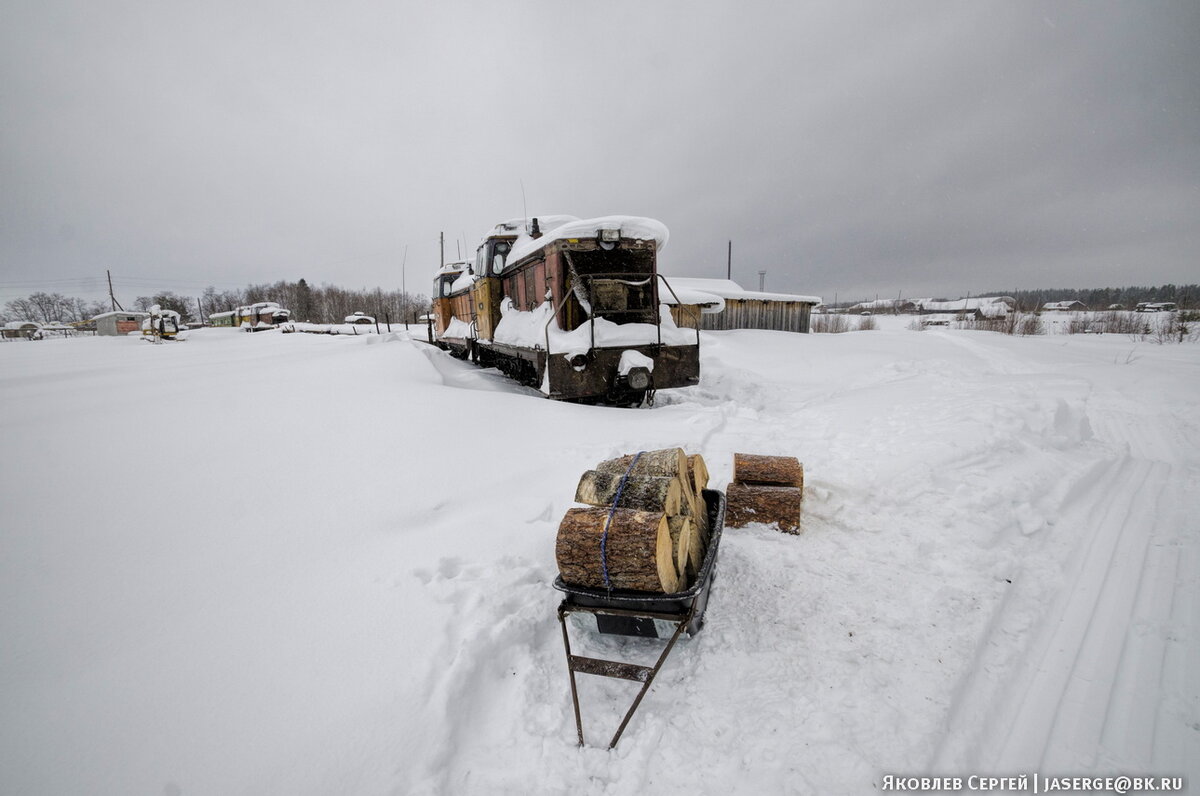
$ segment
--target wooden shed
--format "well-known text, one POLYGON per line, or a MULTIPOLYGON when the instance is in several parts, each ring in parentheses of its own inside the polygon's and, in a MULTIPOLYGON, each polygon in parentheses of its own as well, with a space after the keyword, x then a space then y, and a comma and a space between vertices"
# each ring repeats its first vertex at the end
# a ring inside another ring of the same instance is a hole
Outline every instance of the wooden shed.
POLYGON ((666 277, 671 289, 660 288, 660 300, 670 306, 676 325, 695 328, 699 317, 699 328, 703 330, 760 329, 808 333, 812 309, 822 300, 815 296, 763 292, 746 290, 732 280, 683 277, 666 277))

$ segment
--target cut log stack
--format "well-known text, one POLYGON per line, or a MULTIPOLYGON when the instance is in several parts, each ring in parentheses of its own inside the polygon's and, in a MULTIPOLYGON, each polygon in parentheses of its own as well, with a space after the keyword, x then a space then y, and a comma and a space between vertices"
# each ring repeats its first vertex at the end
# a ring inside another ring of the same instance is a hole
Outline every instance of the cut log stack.
POLYGON ((707 487, 708 472, 701 455, 687 456, 682 449, 674 448, 627 455, 599 463, 581 476, 574 500, 589 507, 569 509, 559 526, 556 544, 556 559, 564 583, 589 588, 624 589, 663 593, 684 591, 692 584, 706 552, 709 523, 701 491, 707 487))
POLYGON ((796 458, 734 453, 733 482, 728 486, 726 526, 742 527, 750 523, 774 524, 780 531, 799 534, 801 507, 803 492, 803 466, 796 458))

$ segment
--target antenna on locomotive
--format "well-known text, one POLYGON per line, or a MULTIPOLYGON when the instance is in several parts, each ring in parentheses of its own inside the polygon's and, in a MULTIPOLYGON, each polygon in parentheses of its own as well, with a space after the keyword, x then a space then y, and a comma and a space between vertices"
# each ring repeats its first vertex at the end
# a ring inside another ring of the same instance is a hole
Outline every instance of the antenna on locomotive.
POLYGON ((524 223, 527 228, 528 225, 528 215, 525 190, 522 179, 519 179, 522 194, 523 212, 524 223))

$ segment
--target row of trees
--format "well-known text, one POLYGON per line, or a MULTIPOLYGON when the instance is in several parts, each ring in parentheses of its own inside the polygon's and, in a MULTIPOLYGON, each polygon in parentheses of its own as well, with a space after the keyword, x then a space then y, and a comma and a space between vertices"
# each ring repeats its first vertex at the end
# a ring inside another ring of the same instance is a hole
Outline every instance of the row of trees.
POLYGON ((1200 299, 1200 284, 1182 285, 1167 284, 1160 286, 1136 286, 1117 288, 1069 289, 1047 289, 995 291, 979 294, 983 296, 1010 296, 1016 299, 1018 310, 1033 311, 1051 302, 1079 300, 1093 310, 1104 310, 1113 305, 1119 305, 1125 309, 1132 309, 1140 302, 1174 302, 1181 308, 1190 307, 1200 299))
POLYGON ((220 292, 208 287, 201 298, 206 313, 227 311, 243 305, 266 301, 273 301, 291 310, 293 320, 317 323, 340 323, 348 316, 361 311, 382 321, 389 316, 393 323, 413 322, 430 310, 430 300, 426 295, 408 293, 397 290, 386 291, 381 288, 351 290, 328 284, 312 287, 302 278, 296 282, 281 281, 271 284, 250 285, 245 290, 220 292))
MULTIPOLYGON (((327 284, 312 288, 303 278, 295 282, 281 281, 271 284, 250 285, 241 290, 220 291, 208 286, 199 297, 182 296, 171 291, 161 291, 148 296, 137 296, 130 308, 144 311, 154 304, 178 312, 185 323, 199 323, 212 314, 259 302, 273 301, 291 310, 293 320, 317 323, 340 323, 345 317, 360 311, 383 320, 389 316, 393 323, 412 322, 430 310, 427 296, 393 290, 373 289, 350 290, 327 284)), ((8 301, 0 315, 0 322, 21 321, 76 323, 86 321, 111 309, 107 302, 88 301, 55 293, 34 293, 28 297, 8 301)))
POLYGON ((107 303, 70 297, 57 293, 38 292, 27 297, 13 300, 6 303, 4 311, 0 313, 0 321, 32 321, 42 324, 47 324, 59 322, 70 323, 85 321, 109 310, 107 303))

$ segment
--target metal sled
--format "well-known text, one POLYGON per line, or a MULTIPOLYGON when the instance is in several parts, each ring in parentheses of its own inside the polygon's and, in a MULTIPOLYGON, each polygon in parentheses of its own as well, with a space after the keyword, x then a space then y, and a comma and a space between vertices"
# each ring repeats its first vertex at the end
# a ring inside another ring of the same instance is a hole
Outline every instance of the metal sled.
POLYGON ((706 553, 693 585, 685 591, 672 594, 659 594, 626 590, 611 590, 580 587, 566 584, 558 576, 552 585, 566 594, 558 609, 568 667, 579 746, 585 745, 576 679, 576 672, 639 682, 642 686, 607 748, 614 748, 681 634, 695 635, 702 628, 725 516, 725 495, 718 491, 705 489, 702 493, 709 517, 709 538, 706 553), (653 666, 644 666, 618 661, 591 658, 572 654, 566 618, 571 613, 585 613, 595 616, 597 633, 668 639, 666 646, 653 666))

